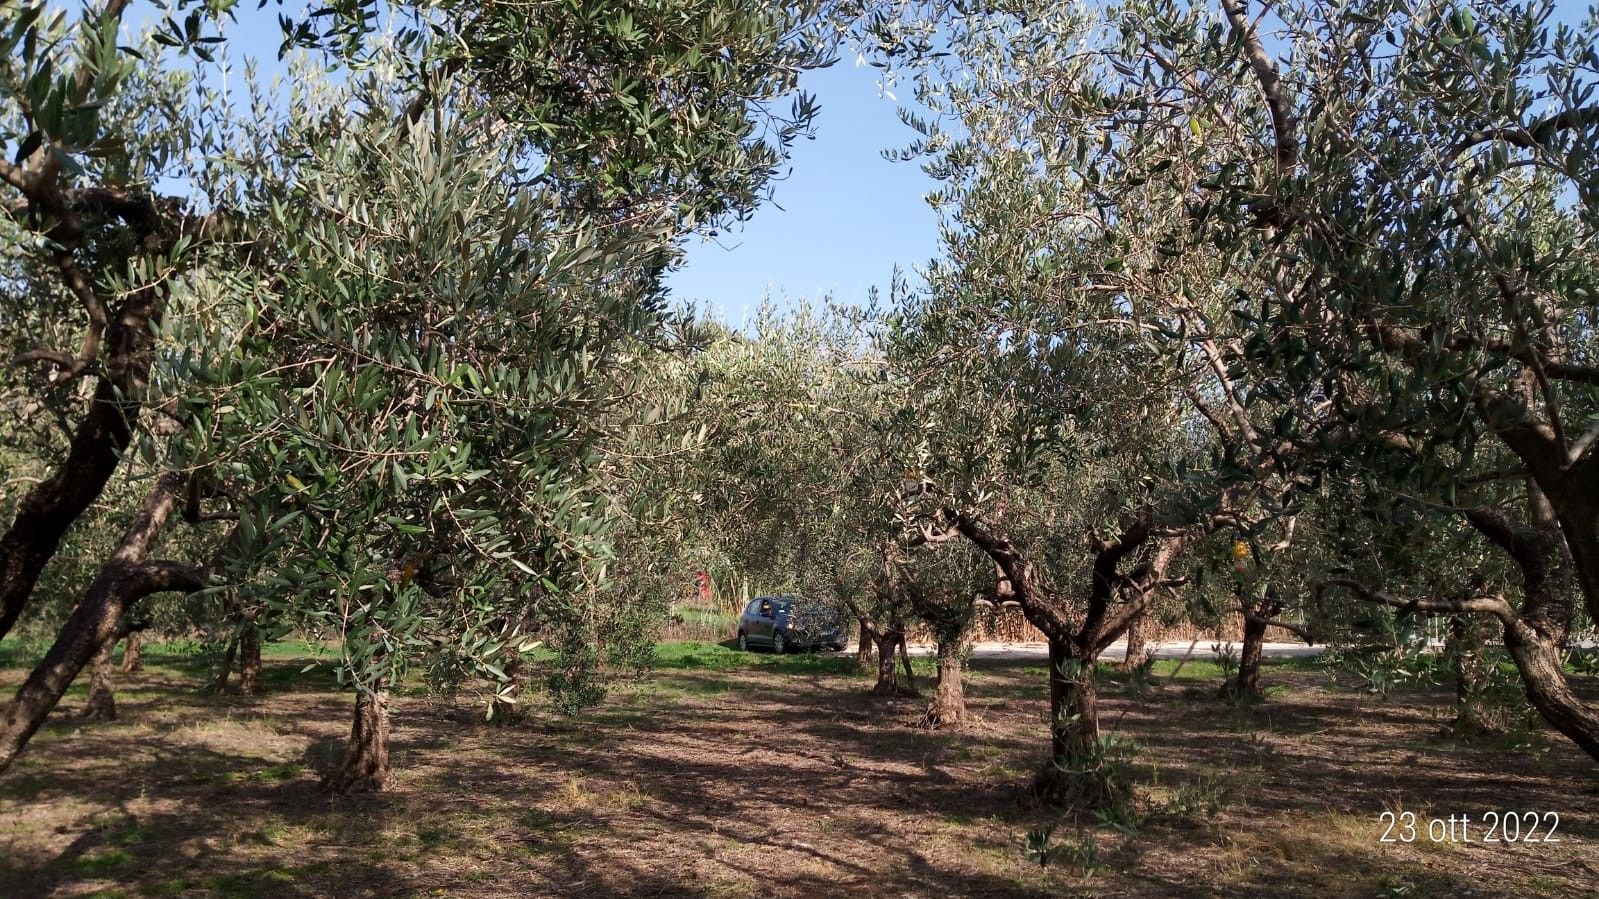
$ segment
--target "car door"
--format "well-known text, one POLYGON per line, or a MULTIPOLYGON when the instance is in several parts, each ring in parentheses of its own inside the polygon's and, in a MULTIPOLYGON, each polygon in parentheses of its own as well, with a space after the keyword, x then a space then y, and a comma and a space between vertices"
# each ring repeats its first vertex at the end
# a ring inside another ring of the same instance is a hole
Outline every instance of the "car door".
POLYGON ((741 614, 739 622, 739 631, 743 633, 749 642, 758 642, 756 635, 758 630, 760 598, 749 602, 741 614))
POLYGON ((772 641, 774 630, 775 609, 776 605, 773 599, 769 597, 762 597, 752 602, 751 606, 754 610, 754 614, 749 618, 749 622, 746 628, 746 635, 750 642, 768 646, 772 641))

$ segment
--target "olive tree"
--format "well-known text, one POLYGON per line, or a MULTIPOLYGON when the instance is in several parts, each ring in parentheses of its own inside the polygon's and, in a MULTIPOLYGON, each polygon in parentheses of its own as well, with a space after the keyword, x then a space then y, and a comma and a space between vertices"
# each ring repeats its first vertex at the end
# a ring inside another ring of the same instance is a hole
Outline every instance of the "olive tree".
POLYGON ((1134 248, 1154 236, 1153 255, 1135 268, 1130 255, 1108 254, 1096 271, 1126 266, 1152 286, 1161 271, 1188 274, 1167 293, 1226 287, 1219 315, 1184 316, 1180 324, 1218 348, 1210 363, 1224 385, 1211 404, 1253 483, 1354 472, 1386 499, 1411 498, 1429 515, 1459 518, 1519 571, 1517 587, 1449 598, 1399 599, 1375 582, 1335 579, 1362 600, 1445 614, 1485 615, 1499 622, 1533 703, 1551 724, 1593 754, 1595 713, 1568 688, 1559 663, 1578 591, 1593 612, 1595 537, 1587 421, 1595 403, 1590 289, 1593 149, 1599 118, 1586 103, 1594 51, 1591 30, 1553 24, 1552 5, 1294 2, 1257 10, 1240 0, 1156 6, 1137 2, 1043 14, 1007 44, 1024 86, 1042 59, 1050 91, 1024 93, 1036 118, 1063 139, 1031 158, 1086 188, 1095 229, 1134 248), (1141 212, 1152 198, 1166 204, 1165 225, 1141 212))
POLYGON ((113 39, 128 5, 113 1, 73 18, 36 2, 8 14, 7 135, 17 149, 3 174, 21 200, 8 207, 28 293, 18 315, 55 339, 73 329, 69 296, 88 317, 81 354, 40 346, 18 358, 68 381, 99 384, 59 470, 22 499, 6 544, 6 627, 64 533, 122 460, 141 410, 151 406, 177 424, 148 440, 149 487, 128 528, 6 716, 0 758, 8 763, 131 607, 150 593, 224 585, 276 596, 282 620, 345 638, 344 671, 361 694, 350 756, 331 784, 344 789, 380 788, 384 778, 382 694, 411 658, 449 642, 490 675, 494 649, 521 636, 506 604, 520 602, 559 631, 602 593, 607 528, 616 511, 590 421, 618 396, 624 346, 659 320, 660 277, 681 234, 745 215, 815 107, 801 96, 785 114, 799 70, 826 62, 827 20, 815 6, 787 9, 723 0, 659 6, 650 31, 613 3, 545 4, 538 18, 518 21, 523 9, 427 3, 402 8, 410 25, 391 37, 373 32, 371 5, 338 4, 286 22, 287 42, 337 55, 352 75, 331 85, 316 57, 291 72, 291 95, 232 104, 184 73, 209 58, 228 6, 168 10, 153 41, 174 54, 123 52, 113 39), (174 514, 209 527, 206 548, 184 559, 158 557, 174 514), (124 140, 157 117, 172 146, 124 140), (190 197, 156 197, 153 188, 170 181, 195 187, 190 197), (110 252, 104 268, 84 273, 102 238, 110 252), (544 76, 523 79, 521 67, 537 62, 544 76), (165 170, 175 156, 194 170, 165 170))

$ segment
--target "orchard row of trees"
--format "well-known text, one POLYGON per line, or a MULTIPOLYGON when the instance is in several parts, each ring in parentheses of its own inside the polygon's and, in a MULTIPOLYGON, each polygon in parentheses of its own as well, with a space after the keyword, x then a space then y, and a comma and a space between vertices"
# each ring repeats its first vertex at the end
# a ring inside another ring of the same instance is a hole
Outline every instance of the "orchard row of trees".
POLYGON ((1012 599, 1050 642, 1051 760, 1037 780, 1045 794, 1102 801, 1116 795, 1096 708, 1095 659, 1174 592, 1200 614, 1236 613, 1246 635, 1232 694, 1257 692, 1261 641, 1271 626, 1345 644, 1376 606, 1390 623, 1446 616, 1454 655, 1475 660, 1489 621, 1543 721, 1599 760, 1599 707, 1571 688, 1572 628, 1599 617, 1599 345, 1593 277, 1599 108, 1593 105, 1594 30, 1555 23, 1552 4, 1367 2, 1059 3, 1024 2, 910 7, 880 36, 930 112, 904 116, 920 137, 904 153, 938 178, 944 253, 872 310, 775 322, 739 351, 749 360, 723 397, 730 426, 708 468, 735 478, 721 502, 753 565, 786 567, 806 592, 837 597, 882 649, 880 688, 892 689, 894 638, 917 619, 939 637, 941 685, 928 720, 959 722, 958 661, 976 597, 1012 599))
POLYGON ((5 533, 0 539, 0 637, 23 620, 51 644, 0 720, 0 770, 11 763, 84 667, 140 628, 201 629, 241 654, 249 689, 262 639, 291 631, 341 646, 338 674, 357 696, 348 754, 327 785, 338 790, 380 789, 387 774, 387 694, 402 677, 421 670, 437 686, 490 683, 496 711, 512 709, 524 682, 523 653, 538 647, 546 687, 567 707, 594 699, 602 670, 634 668, 647 653, 662 565, 615 566, 619 551, 645 559, 674 514, 673 453, 694 440, 668 391, 680 339, 661 287, 685 237, 735 223, 756 209, 794 140, 809 133, 817 106, 796 88, 800 72, 828 63, 846 13, 835 6, 718 0, 486 4, 440 0, 316 4, 283 18, 279 71, 269 78, 227 47, 238 26, 235 2, 101 0, 84 6, 28 1, 0 11, 0 179, 5 183, 0 334, 5 341, 5 533))
POLYGON ((878 651, 878 692, 900 692, 907 629, 924 625, 940 644, 933 726, 964 723, 960 674, 977 598, 1014 602, 1049 641, 1050 754, 1036 785, 1048 797, 1102 801, 1119 795, 1096 707, 1095 660, 1154 614, 1242 618, 1246 642, 1229 693, 1258 693, 1260 643, 1273 625, 1322 641, 1351 642, 1361 621, 1446 616, 1463 659, 1491 621, 1538 715, 1599 759, 1599 710, 1571 687, 1572 629, 1599 616, 1599 378, 1591 277, 1599 139, 1594 28, 1559 25, 1549 4, 1290 1, 1278 5, 1036 2, 771 5, 741 0, 342 3, 285 21, 286 78, 272 82, 217 58, 232 4, 160 4, 140 45, 118 44, 128 4, 109 0, 74 16, 34 3, 6 11, 0 174, 8 187, 0 335, 14 344, 0 389, 19 416, 2 437, 9 528, 0 540, 0 636, 25 621, 53 644, 0 721, 0 770, 14 758, 80 671, 138 628, 205 629, 249 660, 263 638, 293 631, 341 646, 340 675, 357 696, 349 750, 332 789, 380 789, 386 775, 387 693, 413 672, 445 690, 487 683, 490 714, 510 715, 533 680, 568 709, 597 698, 603 676, 645 665, 654 624, 689 571, 724 565, 839 604, 878 651), (847 41, 916 87, 915 142, 901 153, 937 178, 942 253, 864 309, 772 312, 747 336, 668 310, 661 282, 683 239, 749 216, 818 110, 795 81, 847 41))

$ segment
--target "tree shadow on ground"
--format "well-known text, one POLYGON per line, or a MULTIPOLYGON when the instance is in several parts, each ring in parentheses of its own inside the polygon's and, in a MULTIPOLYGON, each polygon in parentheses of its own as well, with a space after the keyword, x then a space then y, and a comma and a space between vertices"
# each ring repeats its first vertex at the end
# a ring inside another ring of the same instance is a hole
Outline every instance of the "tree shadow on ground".
MULTIPOLYGON (((394 792, 346 799, 320 793, 317 776, 338 757, 349 722, 349 698, 335 693, 272 694, 255 700, 199 694, 164 673, 128 683, 147 692, 116 724, 57 729, 0 787, 0 818, 11 824, 0 850, 0 881, 20 896, 119 888, 151 895, 388 896, 446 892, 463 896, 907 895, 1053 896, 1106 888, 1119 895, 1250 895, 1315 890, 1317 877, 1333 877, 1353 896, 1403 887, 1421 895, 1482 889, 1466 869, 1521 876, 1495 858, 1397 855, 1375 842, 1377 816, 1391 799, 1471 811, 1530 801, 1566 809, 1574 838, 1593 833, 1592 800, 1559 793, 1584 766, 1560 748, 1545 768, 1516 766, 1517 754, 1471 748, 1454 757, 1411 747, 1430 718, 1425 704, 1371 708, 1363 698, 1297 686, 1292 695, 1244 710, 1172 689, 1106 699, 1105 722, 1140 745, 1131 766, 1137 781, 1168 791, 1209 778, 1226 780, 1236 795, 1214 821, 1151 820, 1128 842, 1084 815, 1067 816, 1026 803, 1020 787, 1044 753, 1043 683, 1027 665, 984 668, 971 678, 971 703, 985 723, 974 731, 926 731, 906 726, 923 702, 870 697, 862 680, 821 670, 767 666, 684 666, 575 719, 536 714, 517 726, 491 726, 462 704, 407 699, 395 703, 394 792), (1022 857, 1021 840, 1028 830, 1056 821, 1102 846, 1095 878, 1066 863, 1042 869, 1022 857)), ((1576 895, 1579 871, 1546 884, 1526 876, 1497 885, 1527 895, 1576 895)), ((1592 850, 1592 841, 1575 838, 1568 850, 1592 850)))

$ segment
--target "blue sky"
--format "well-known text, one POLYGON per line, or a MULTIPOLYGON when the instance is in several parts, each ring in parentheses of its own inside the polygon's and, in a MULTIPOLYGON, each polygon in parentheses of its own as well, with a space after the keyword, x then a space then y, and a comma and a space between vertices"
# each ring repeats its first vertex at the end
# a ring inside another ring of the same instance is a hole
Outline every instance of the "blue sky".
POLYGON ((925 263, 937 250, 936 216, 922 198, 936 186, 916 163, 885 161, 880 151, 906 144, 916 135, 898 119, 896 102, 880 95, 879 70, 845 58, 829 69, 805 73, 800 84, 821 103, 815 139, 796 144, 786 178, 774 184, 774 198, 738 230, 723 233, 713 242, 690 241, 686 264, 668 278, 674 298, 714 312, 736 327, 748 323, 768 292, 777 303, 830 295, 839 302, 863 303, 871 286, 886 288, 896 263, 907 270, 925 263))

